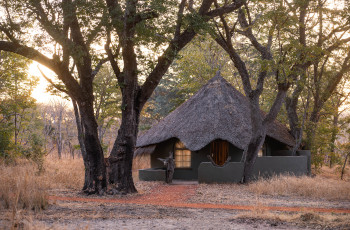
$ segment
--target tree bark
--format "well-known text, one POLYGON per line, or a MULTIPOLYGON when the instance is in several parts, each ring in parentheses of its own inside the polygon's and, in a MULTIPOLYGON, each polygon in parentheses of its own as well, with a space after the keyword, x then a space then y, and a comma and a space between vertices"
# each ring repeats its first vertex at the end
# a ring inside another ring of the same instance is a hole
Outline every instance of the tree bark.
POLYGON ((131 113, 123 111, 124 115, 122 121, 120 128, 118 131, 118 135, 113 147, 110 157, 111 173, 109 177, 111 183, 116 185, 118 187, 116 189, 124 193, 132 193, 137 192, 136 188, 135 188, 132 176, 132 166, 133 160, 134 148, 136 144, 136 139, 138 130, 139 118, 139 111, 136 110, 131 113))
POLYGON ((259 95, 254 99, 250 99, 250 106, 251 124, 252 128, 251 130, 252 134, 248 146, 244 155, 245 156, 244 163, 244 168, 242 180, 242 183, 248 183, 252 178, 253 167, 257 158, 259 150, 260 150, 264 142, 266 135, 266 127, 263 123, 263 118, 260 110, 259 103, 259 95))
POLYGON ((329 166, 331 169, 335 160, 335 143, 337 136, 338 132, 337 130, 338 126, 339 114, 337 110, 333 118, 333 125, 331 138, 330 149, 330 153, 329 157, 330 157, 329 162, 329 166))
POLYGON ((348 153, 347 154, 345 158, 341 173, 341 180, 343 180, 343 178, 345 171, 346 164, 348 160, 348 158, 350 154, 350 152, 348 153))
POLYGON ((274 103, 270 109, 269 113, 264 117, 260 110, 259 101, 260 94, 258 94, 256 90, 249 98, 250 102, 250 110, 251 120, 252 130, 251 128, 252 135, 244 154, 244 167, 243 176, 241 182, 246 183, 250 182, 253 178, 252 177, 253 167, 258 156, 258 153, 262 146, 265 140, 266 136, 267 128, 276 118, 285 98, 288 87, 288 85, 284 86, 279 85, 279 89, 276 97, 274 103))
POLYGON ((84 102, 78 102, 79 110, 81 119, 83 124, 84 136, 83 135, 85 150, 86 148, 87 161, 89 165, 89 176, 92 181, 85 190, 86 193, 97 193, 101 195, 104 193, 107 187, 106 174, 106 167, 104 162, 104 158, 103 151, 101 145, 99 141, 97 129, 97 123, 94 116, 93 107, 93 100, 89 100, 84 102))
POLYGON ((57 144, 58 158, 61 159, 62 157, 62 149, 63 145, 62 140, 62 130, 61 126, 62 126, 63 107, 60 106, 62 105, 58 105, 58 110, 59 108, 58 115, 58 129, 57 144))
POLYGON ((76 122, 78 134, 78 139, 84 164, 85 171, 84 178, 84 185, 82 190, 84 191, 88 189, 89 188, 93 187, 93 181, 92 174, 90 168, 90 163, 88 159, 86 150, 84 142, 84 133, 82 124, 77 104, 77 102, 72 98, 71 97, 72 101, 76 122))
POLYGON ((309 121, 307 122, 306 129, 306 138, 305 149, 309 149, 313 150, 314 143, 315 139, 315 136, 318 124, 320 117, 320 112, 321 108, 320 107, 317 103, 317 100, 315 100, 315 104, 311 113, 309 121))

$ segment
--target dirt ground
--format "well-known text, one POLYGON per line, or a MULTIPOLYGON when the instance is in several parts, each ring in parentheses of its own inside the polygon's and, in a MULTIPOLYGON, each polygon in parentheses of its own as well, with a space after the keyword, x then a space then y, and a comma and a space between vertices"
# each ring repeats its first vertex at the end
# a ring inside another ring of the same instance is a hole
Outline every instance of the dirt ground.
POLYGON ((190 197, 190 202, 197 203, 215 203, 242 205, 270 206, 276 206, 293 207, 297 206, 302 207, 326 208, 345 209, 350 209, 350 200, 335 200, 319 199, 308 197, 295 196, 271 195, 257 195, 249 191, 247 187, 242 185, 234 184, 200 184, 196 190, 196 195, 190 197), (213 192, 213 191, 215 191, 215 196, 213 192))
MULTIPOLYGON (((16 227, 20 229, 117 229, 219 229, 261 229, 265 230, 270 229, 310 229, 310 228, 297 225, 276 220, 240 219, 235 218, 239 212, 231 210, 199 209, 183 208, 172 208, 166 207, 145 205, 105 204, 66 202, 57 202, 55 205, 51 205, 48 209, 43 212, 35 214, 34 213, 26 214, 18 223, 16 227)), ((8 229, 9 223, 2 222, 3 229, 8 229)))
POLYGON ((159 182, 137 182, 138 194, 123 196, 86 196, 78 190, 50 190, 50 204, 47 209, 39 212, 24 210, 19 211, 7 210, 0 210, 0 229, 9 229, 13 227, 17 229, 264 229, 350 229, 350 213, 349 201, 337 201, 309 200, 304 198, 292 197, 254 196, 245 190, 245 186, 219 185, 207 185, 185 184, 169 185, 159 182), (298 211, 284 210, 268 210, 263 207, 279 207, 299 207, 298 211), (315 211, 311 208, 328 208, 335 209, 322 212, 315 211), (250 207, 247 209, 239 209, 234 207, 250 207), (340 209, 340 213, 333 211, 340 209))

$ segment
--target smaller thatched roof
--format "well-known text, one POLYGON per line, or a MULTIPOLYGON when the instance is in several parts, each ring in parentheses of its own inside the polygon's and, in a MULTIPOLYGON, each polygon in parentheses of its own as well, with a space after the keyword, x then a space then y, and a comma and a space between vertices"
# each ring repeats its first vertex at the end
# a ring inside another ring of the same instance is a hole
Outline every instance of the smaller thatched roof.
MULTIPOLYGON (((142 147, 156 144, 172 138, 178 138, 192 151, 197 151, 216 139, 226 140, 235 146, 241 149, 245 149, 249 142, 251 135, 251 128, 249 100, 218 74, 210 80, 193 96, 149 130, 138 137, 136 147, 142 147)), ((268 127, 267 136, 293 147, 295 142, 285 126, 276 121, 268 127)))

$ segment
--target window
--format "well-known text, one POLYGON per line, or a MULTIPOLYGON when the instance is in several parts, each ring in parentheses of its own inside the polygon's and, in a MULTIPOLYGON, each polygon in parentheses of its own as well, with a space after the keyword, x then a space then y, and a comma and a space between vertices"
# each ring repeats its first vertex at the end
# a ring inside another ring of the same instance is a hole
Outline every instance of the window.
POLYGON ((177 141, 175 144, 174 150, 175 156, 175 167, 178 168, 190 168, 191 166, 191 151, 187 149, 185 145, 180 141, 177 141))
POLYGON ((215 164, 219 165, 220 166, 224 165, 228 157, 229 144, 227 141, 221 140, 215 140, 211 142, 211 157, 215 164))

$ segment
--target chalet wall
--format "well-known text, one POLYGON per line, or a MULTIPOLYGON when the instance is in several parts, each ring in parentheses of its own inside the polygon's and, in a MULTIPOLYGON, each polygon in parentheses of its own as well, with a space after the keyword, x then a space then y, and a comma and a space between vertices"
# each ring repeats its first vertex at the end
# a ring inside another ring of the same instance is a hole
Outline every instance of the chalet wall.
MULTIPOLYGON (((274 175, 289 174, 299 176, 308 174, 307 163, 307 156, 276 156, 272 157, 266 156, 268 157, 261 157, 257 158, 256 162, 253 169, 253 177, 257 178, 262 177, 270 177, 274 175)), ((199 165, 198 171, 198 181, 201 183, 236 183, 240 181, 242 177, 243 173, 243 163, 239 162, 230 162, 223 167, 218 167, 209 162, 204 162, 199 165)))
MULTIPOLYGON (((208 162, 209 160, 206 156, 210 154, 210 143, 202 149, 198 151, 192 151, 191 158, 191 168, 175 168, 173 179, 189 180, 198 180, 198 168, 202 162, 208 162)), ((169 155, 169 153, 174 151, 174 146, 176 139, 174 138, 169 140, 159 143, 156 148, 153 154, 151 154, 151 166, 153 169, 164 168, 163 163, 156 158, 167 158, 169 155)), ((231 158, 230 162, 240 162, 243 154, 243 150, 241 150, 229 143, 229 155, 231 158)), ((141 172, 144 173, 146 172, 141 172)))
POLYGON ((140 169, 139 172, 139 180, 144 181, 165 181, 166 179, 166 173, 165 169, 156 168, 153 168, 149 169, 140 169))
MULTIPOLYGON (((191 168, 175 168, 174 179, 187 180, 199 180, 199 182, 211 183, 216 182, 239 182, 242 176, 243 170, 243 164, 240 162, 244 151, 237 148, 231 144, 229 146, 229 155, 231 159, 229 163, 223 167, 217 167, 210 163, 207 157, 210 152, 210 143, 202 149, 198 151, 192 151, 191 158, 191 168)), ((310 151, 305 150, 297 151, 297 156, 291 156, 292 152, 289 150, 276 150, 270 147, 269 152, 270 156, 259 157, 256 162, 253 173, 256 177, 260 176, 267 177, 277 174, 278 175, 288 173, 296 175, 311 175, 311 166, 310 151)), ((173 138, 158 144, 153 154, 151 154, 151 169, 140 170, 140 180, 163 180, 165 177, 165 168, 163 164, 158 158, 167 158, 170 152, 174 152, 173 148, 177 138, 173 138)))

